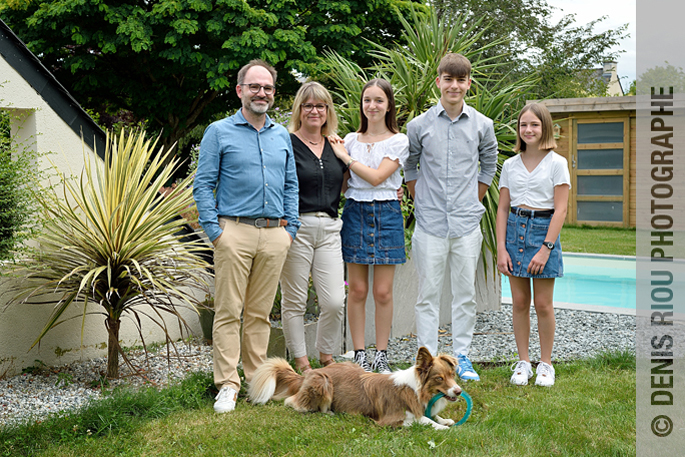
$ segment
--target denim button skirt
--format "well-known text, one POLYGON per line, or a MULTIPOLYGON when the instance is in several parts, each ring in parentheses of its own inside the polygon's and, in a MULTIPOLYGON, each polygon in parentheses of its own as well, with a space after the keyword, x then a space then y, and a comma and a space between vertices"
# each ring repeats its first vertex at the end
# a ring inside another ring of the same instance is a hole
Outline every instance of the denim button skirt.
POLYGON ((348 263, 375 265, 381 265, 402 264, 406 262, 403 217, 399 200, 363 202, 347 199, 344 208, 342 217, 343 225, 341 232, 342 248, 344 261, 348 263))
POLYGON ((551 252, 548 260, 541 274, 534 274, 528 273, 527 268, 535 254, 542 248, 552 218, 532 218, 510 213, 507 221, 506 248, 512 261, 513 276, 531 278, 555 278, 563 276, 563 267, 561 243, 558 236, 555 242, 555 247, 551 252))

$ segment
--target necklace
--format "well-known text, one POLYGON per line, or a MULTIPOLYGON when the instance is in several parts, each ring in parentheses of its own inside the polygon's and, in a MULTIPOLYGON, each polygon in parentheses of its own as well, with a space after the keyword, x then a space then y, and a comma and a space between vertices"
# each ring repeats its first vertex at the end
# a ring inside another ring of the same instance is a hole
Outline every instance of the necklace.
POLYGON ((303 136, 301 132, 298 131, 297 134, 299 137, 308 143, 315 146, 319 145, 322 142, 323 138, 318 141, 315 142, 308 139, 303 136))

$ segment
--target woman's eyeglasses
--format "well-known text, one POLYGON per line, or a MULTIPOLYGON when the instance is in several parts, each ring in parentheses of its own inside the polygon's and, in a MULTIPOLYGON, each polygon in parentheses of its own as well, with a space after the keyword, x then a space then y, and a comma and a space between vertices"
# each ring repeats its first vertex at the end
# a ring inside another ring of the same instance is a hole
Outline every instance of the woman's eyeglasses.
POLYGON ((306 103, 301 105, 302 110, 306 112, 310 112, 315 109, 320 112, 322 112, 326 110, 328 105, 324 104, 314 104, 306 103))

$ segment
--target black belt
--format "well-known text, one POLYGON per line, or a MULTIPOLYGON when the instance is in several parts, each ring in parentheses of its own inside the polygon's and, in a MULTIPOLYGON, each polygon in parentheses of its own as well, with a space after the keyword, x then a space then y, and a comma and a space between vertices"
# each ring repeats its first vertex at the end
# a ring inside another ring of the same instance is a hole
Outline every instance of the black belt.
POLYGON ((511 213, 521 216, 525 217, 534 218, 549 218, 553 216, 555 210, 530 210, 512 207, 511 209, 511 213))
POLYGON ((284 227, 289 223, 284 219, 254 218, 242 217, 224 216, 220 216, 226 219, 253 226, 260 228, 267 228, 284 227))

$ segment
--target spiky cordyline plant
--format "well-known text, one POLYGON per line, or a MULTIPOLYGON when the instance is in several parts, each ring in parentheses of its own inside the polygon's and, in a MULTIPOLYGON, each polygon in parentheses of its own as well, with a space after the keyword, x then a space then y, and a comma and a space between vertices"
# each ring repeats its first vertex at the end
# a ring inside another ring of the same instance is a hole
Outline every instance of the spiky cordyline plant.
MULTIPOLYGON (((461 53, 471 60, 473 84, 471 92, 465 99, 466 103, 493 120, 500 151, 496 176, 483 201, 486 211, 481 221, 481 229, 484 235, 483 254, 489 251, 496 257, 495 223, 499 196, 498 185, 502 162, 510 155, 516 138, 515 130, 518 111, 525 102, 525 93, 536 81, 535 76, 526 77, 513 83, 507 83, 509 77, 498 78, 498 68, 502 66, 497 57, 485 59, 480 57, 486 48, 476 48, 474 44, 483 32, 476 32, 477 23, 467 23, 466 17, 454 17, 450 22, 440 21, 432 7, 427 15, 421 16, 413 9, 409 21, 402 18, 404 45, 390 47, 374 44, 376 49, 369 53, 377 59, 375 65, 365 70, 334 52, 325 54, 324 62, 330 70, 329 76, 334 85, 332 92, 339 98, 340 135, 356 130, 359 123, 359 102, 363 85, 369 80, 376 77, 388 80, 394 89, 399 127, 404 132, 409 121, 427 110, 439 100, 441 94, 435 83, 439 61, 448 52, 461 53)), ((410 216, 405 239, 409 244, 415 221, 410 216)), ((499 43, 488 43, 487 49, 499 43)), ((482 255, 486 265, 489 256, 482 255)), ((490 267, 495 271, 496 261, 490 267)), ((410 204, 406 212, 411 213, 410 204)))
POLYGON ((118 377, 119 331, 122 316, 127 315, 134 322, 145 347, 141 325, 142 317, 146 316, 164 331, 168 344, 170 339, 165 316, 175 317, 182 334, 190 329, 180 310, 199 305, 192 293, 193 288, 206 288, 207 264, 199 255, 203 248, 201 242, 182 242, 179 231, 185 222, 177 216, 192 203, 191 177, 187 178, 165 196, 159 192, 179 164, 169 151, 155 151, 157 143, 145 139, 145 132, 122 132, 119 137, 108 135, 105 161, 84 154, 85 166, 79 180, 69 178, 58 171, 61 181, 57 186, 40 188, 36 194, 50 221, 38 241, 37 254, 27 260, 17 273, 26 279, 12 282, 10 288, 15 293, 9 304, 20 305, 54 303, 53 312, 32 347, 36 345, 53 328, 66 320, 65 313, 70 307, 77 306, 82 310, 82 337, 86 314, 104 315, 108 335, 108 377, 118 377))

